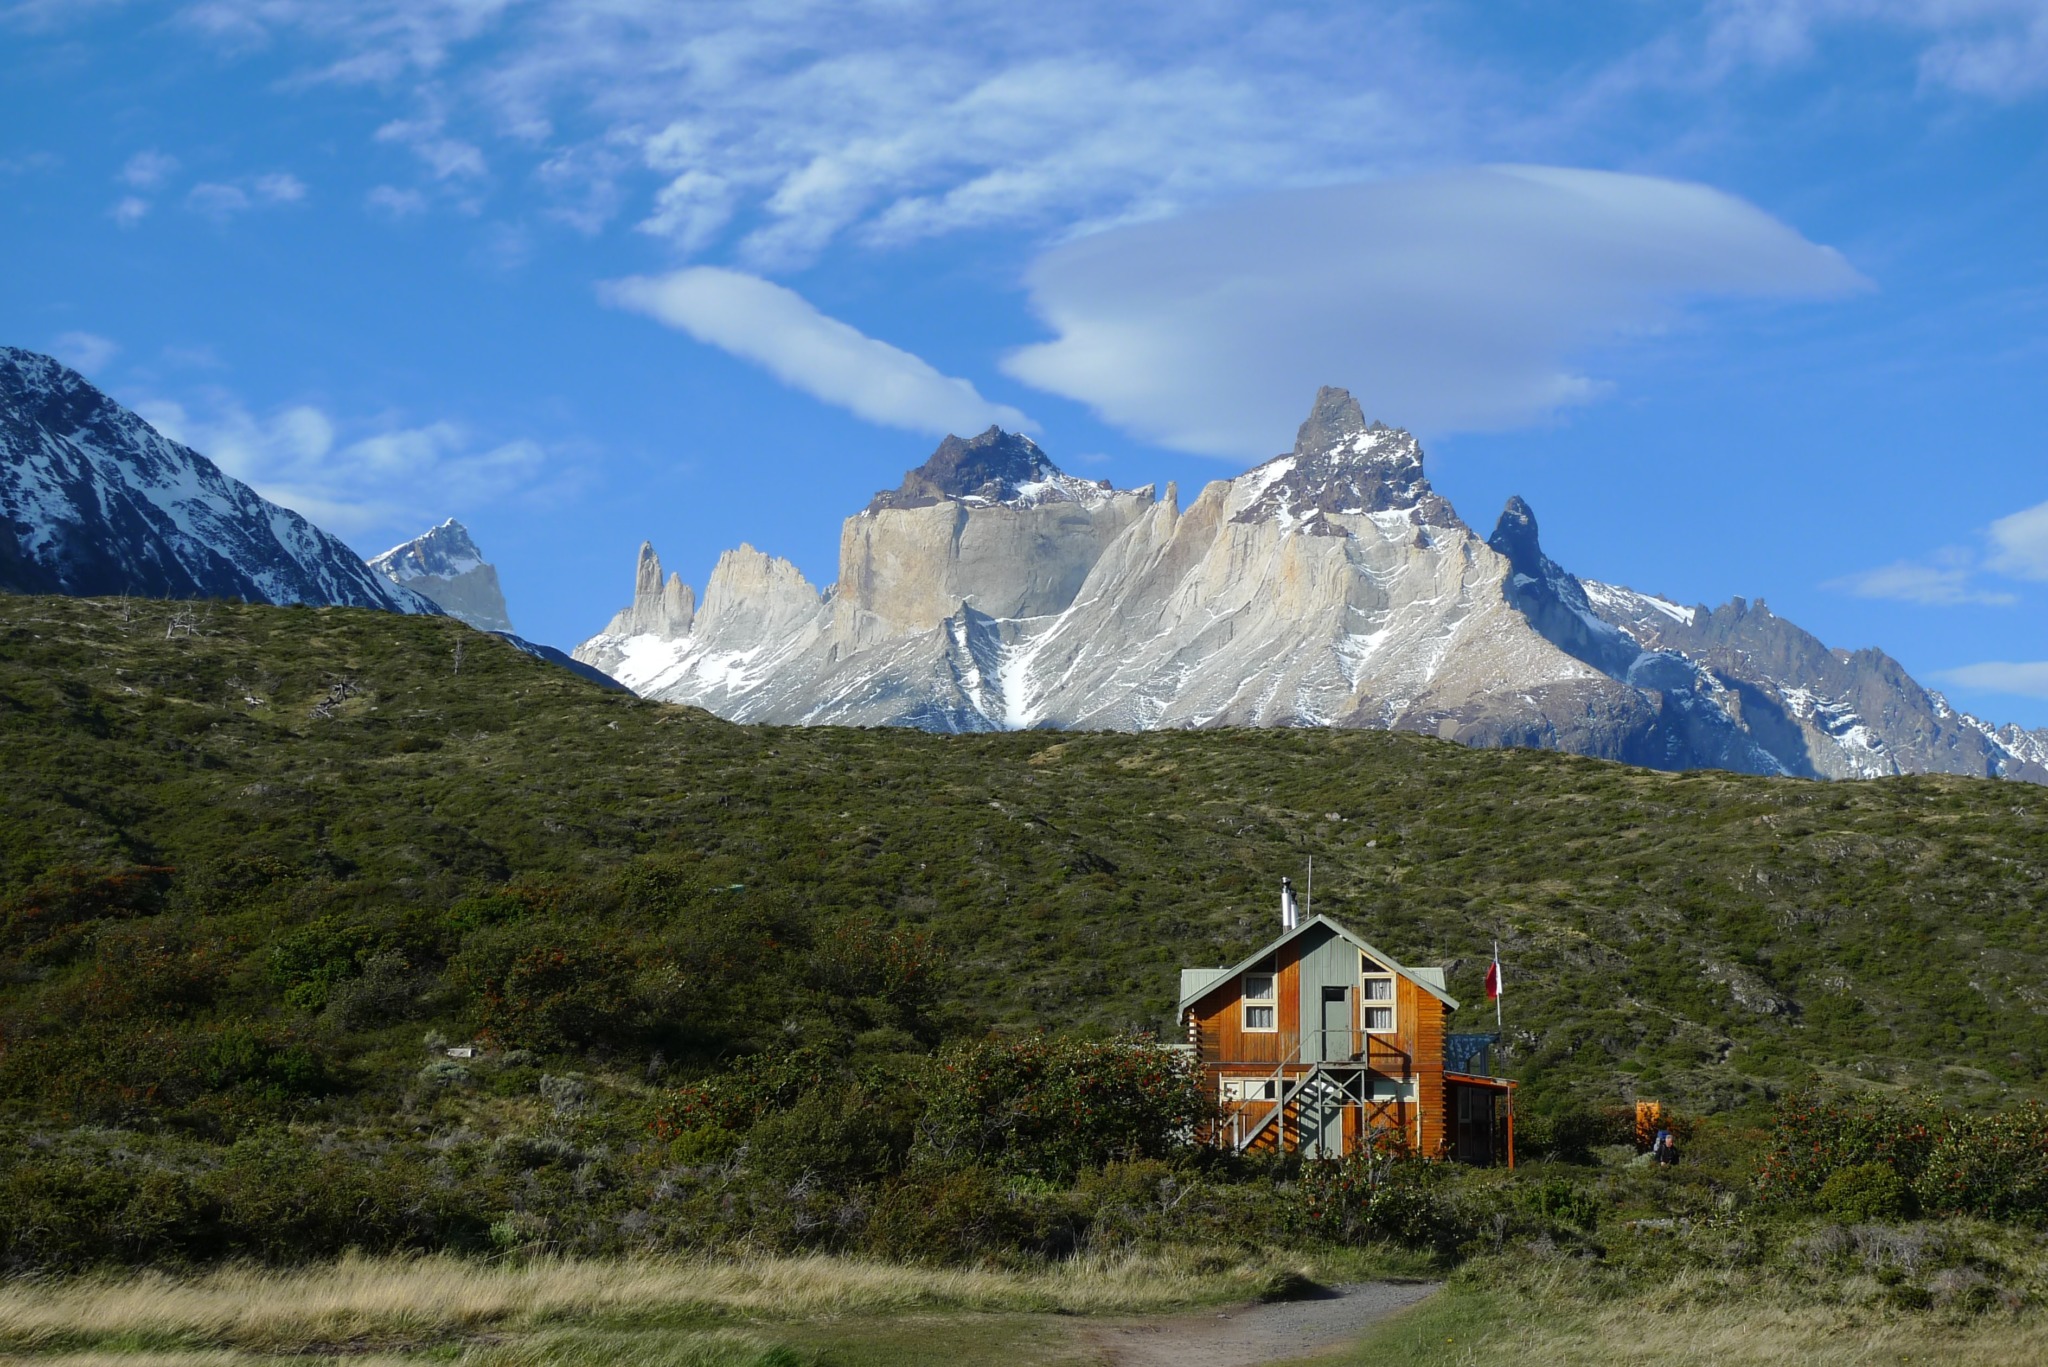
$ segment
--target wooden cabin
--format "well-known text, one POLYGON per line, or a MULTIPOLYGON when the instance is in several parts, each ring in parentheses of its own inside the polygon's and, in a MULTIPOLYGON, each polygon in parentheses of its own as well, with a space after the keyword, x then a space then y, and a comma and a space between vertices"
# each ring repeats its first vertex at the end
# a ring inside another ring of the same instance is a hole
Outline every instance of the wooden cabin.
POLYGON ((1451 1034, 1447 1023, 1459 1004, 1447 994, 1441 968, 1408 968, 1327 917, 1315 915, 1230 968, 1182 969, 1179 1011, 1186 1040, 1214 1085, 1223 1111, 1213 1140, 1238 1152, 1258 1150, 1336 1157, 1388 1142, 1410 1145, 1416 1153, 1474 1164, 1513 1163, 1511 1082, 1485 1073, 1495 1035, 1451 1034))

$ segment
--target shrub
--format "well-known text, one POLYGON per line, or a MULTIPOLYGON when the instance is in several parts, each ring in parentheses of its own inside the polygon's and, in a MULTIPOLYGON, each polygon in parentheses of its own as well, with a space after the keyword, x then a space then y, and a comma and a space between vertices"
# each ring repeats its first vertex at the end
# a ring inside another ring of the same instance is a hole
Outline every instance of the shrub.
POLYGON ((1921 1173, 1945 1118, 1932 1108, 1910 1107, 1887 1100, 1849 1102, 1806 1092, 1787 1098, 1777 1109, 1757 1179, 1760 1194, 1766 1199, 1799 1205, 1813 1198, 1832 1174, 1844 1168, 1873 1163, 1884 1165, 1910 1184, 1921 1173))
POLYGON ((2021 1109, 1984 1116, 1949 1116, 1938 1139, 1931 1145, 1913 1188, 1922 1206, 1935 1211, 1973 1214, 1990 1219, 2039 1223, 2048 1219, 2048 1114, 2037 1103, 2021 1109))
POLYGON ((1905 1218, 1910 1212, 1913 1190, 1889 1165, 1869 1161, 1838 1169, 1827 1177, 1815 1195, 1814 1202, 1822 1211, 1851 1222, 1886 1222, 1905 1218))
POLYGON ((1115 1161, 1169 1156, 1191 1146, 1196 1129, 1214 1109, 1197 1067, 1185 1056, 1148 1042, 1103 1043, 1034 1035, 1022 1040, 987 1039, 949 1047, 939 1055, 931 1071, 922 1130, 925 1147, 938 1160, 981 1164, 1060 1179, 1115 1161))
POLYGON ((452 966, 455 978, 472 992, 478 1035, 547 1053, 621 1042, 632 1035, 637 1022, 632 966, 620 953, 576 928, 554 922, 517 922, 472 936, 452 966))
POLYGON ((1341 1159, 1310 1160, 1304 1164, 1297 1188, 1298 1206, 1305 1232, 1332 1242, 1353 1243, 1380 1238, 1447 1253, 1469 1236, 1461 1218, 1439 1189, 1446 1175, 1444 1165, 1422 1161, 1391 1145, 1377 1154, 1356 1153, 1341 1159))
POLYGON ((765 1175, 785 1180, 815 1179, 840 1192, 900 1170, 913 1134, 907 1117, 893 1112, 884 1100, 857 1086, 820 1088, 804 1094, 790 1109, 768 1115, 756 1123, 747 1134, 747 1164, 765 1175))
POLYGON ((867 1221, 865 1240, 869 1252, 885 1257, 910 1262, 955 1263, 1016 1251, 1059 1257, 1075 1251, 1086 1233, 1087 1220, 1056 1197, 1036 1195, 1011 1187, 1001 1175, 980 1167, 907 1175, 886 1185, 878 1194, 867 1221))
POLYGON ((1558 1178, 1548 1178, 1527 1188, 1524 1198, 1531 1212, 1547 1222, 1558 1223, 1590 1233, 1598 1228, 1601 1201, 1595 1193, 1576 1183, 1558 1178))

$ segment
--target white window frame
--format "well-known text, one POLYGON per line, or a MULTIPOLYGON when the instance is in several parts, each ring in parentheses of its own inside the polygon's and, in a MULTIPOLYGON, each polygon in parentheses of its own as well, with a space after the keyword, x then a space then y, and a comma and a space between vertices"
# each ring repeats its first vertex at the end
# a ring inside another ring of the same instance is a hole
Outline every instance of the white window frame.
POLYGON ((1369 1035, 1391 1035, 1399 1032, 1398 989, 1397 975, 1361 953, 1361 967, 1358 1012, 1359 1025, 1362 1032, 1369 1035), (1375 1028, 1370 1025, 1371 1011, 1383 1008, 1387 1013, 1388 1025, 1375 1028), (1383 998, 1376 998, 1370 995, 1367 989, 1368 984, 1383 981, 1387 984, 1387 995, 1383 998))
POLYGON ((1276 1099, 1277 1083, 1273 1076, 1255 1077, 1224 1077, 1219 1080, 1219 1098, 1223 1103, 1252 1104, 1269 1104, 1276 1099), (1258 1095, 1250 1094, 1254 1088, 1258 1091, 1258 1095))
POLYGON ((1278 1009, 1279 977, 1277 971, 1264 971, 1249 971, 1242 975, 1240 987, 1241 1027, 1245 1033, 1278 1033, 1278 1009), (1271 1023, 1263 1026, 1252 1024, 1252 1013, 1255 1008, 1263 1008, 1268 1014, 1271 1023), (1255 978, 1264 978, 1268 985, 1264 996, 1253 996, 1250 988, 1255 978))

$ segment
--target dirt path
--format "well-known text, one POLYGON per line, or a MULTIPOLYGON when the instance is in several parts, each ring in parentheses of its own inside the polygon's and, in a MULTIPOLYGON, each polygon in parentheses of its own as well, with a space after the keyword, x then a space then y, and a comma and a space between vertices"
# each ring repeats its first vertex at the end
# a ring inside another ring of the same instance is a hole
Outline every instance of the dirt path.
POLYGON ((1207 1314, 1115 1322, 1091 1328, 1083 1337, 1113 1367, 1245 1367, 1313 1355, 1348 1344, 1377 1321, 1428 1296, 1438 1288, 1432 1283, 1374 1282, 1334 1287, 1318 1296, 1293 1301, 1247 1304, 1207 1314))

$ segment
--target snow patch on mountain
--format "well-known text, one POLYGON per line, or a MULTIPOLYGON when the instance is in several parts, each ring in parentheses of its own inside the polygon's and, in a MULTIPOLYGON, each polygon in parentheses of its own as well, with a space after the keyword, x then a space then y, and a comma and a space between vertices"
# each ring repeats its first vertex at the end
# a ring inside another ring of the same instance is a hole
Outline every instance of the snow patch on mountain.
POLYGON ((510 634, 513 630, 495 566, 487 563, 465 527, 452 517, 432 529, 367 561, 370 568, 394 583, 425 596, 451 615, 481 630, 510 634))
POLYGON ((224 597, 279 604, 331 604, 435 615, 440 610, 428 600, 373 573, 347 545, 292 511, 269 502, 192 449, 169 439, 72 370, 46 355, 0 347, 0 590, 81 595, 118 594, 175 598, 224 597))

